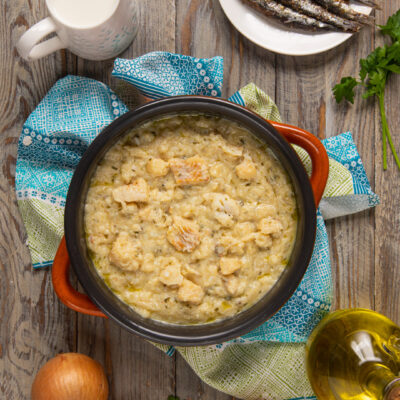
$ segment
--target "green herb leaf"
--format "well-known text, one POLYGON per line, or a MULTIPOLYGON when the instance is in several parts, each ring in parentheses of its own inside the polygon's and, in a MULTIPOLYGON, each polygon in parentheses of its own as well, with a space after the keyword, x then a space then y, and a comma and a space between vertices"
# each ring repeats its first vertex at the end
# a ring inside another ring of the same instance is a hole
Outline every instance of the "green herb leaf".
POLYGON ((341 82, 332 88, 337 102, 339 102, 344 98, 354 104, 354 89, 357 85, 361 85, 365 87, 365 91, 362 97, 367 98, 375 95, 379 101, 379 107, 381 116, 382 130, 383 162, 383 168, 387 169, 387 141, 388 143, 399 169, 400 169, 400 161, 393 143, 387 122, 384 104, 384 96, 385 88, 388 76, 392 73, 400 74, 400 9, 396 13, 389 18, 386 25, 380 27, 383 34, 388 35, 392 38, 392 44, 377 48, 364 59, 360 59, 359 83, 354 77, 348 77, 342 78, 341 82))
POLYGON ((389 47, 388 46, 387 55, 388 59, 391 64, 393 64, 400 65, 400 41, 398 41, 394 43, 389 47))
POLYGON ((386 66, 388 61, 387 56, 387 46, 382 47, 377 47, 372 53, 370 53, 366 59, 360 59, 360 79, 364 82, 367 75, 377 70, 377 68, 382 68, 386 66))
POLYGON ((351 77, 343 77, 341 80, 340 84, 335 85, 334 89, 333 87, 333 92, 337 103, 340 103, 342 100, 344 98, 353 104, 354 104, 354 98, 355 94, 354 89, 359 83, 357 80, 351 77))
POLYGON ((375 95, 379 96, 380 94, 384 92, 387 76, 388 72, 385 70, 379 68, 375 71, 371 72, 369 75, 369 80, 367 86, 367 90, 366 94, 362 97, 366 98, 375 95))
POLYGON ((389 18, 386 24, 387 25, 378 25, 381 30, 382 33, 391 37, 393 41, 397 41, 400 40, 400 10, 398 10, 395 14, 390 17, 389 18))
POLYGON ((398 65, 390 65, 386 67, 387 70, 394 73, 399 74, 400 74, 400 66, 398 65))
POLYGON ((180 400, 179 397, 178 397, 171 395, 169 395, 167 400, 180 400))

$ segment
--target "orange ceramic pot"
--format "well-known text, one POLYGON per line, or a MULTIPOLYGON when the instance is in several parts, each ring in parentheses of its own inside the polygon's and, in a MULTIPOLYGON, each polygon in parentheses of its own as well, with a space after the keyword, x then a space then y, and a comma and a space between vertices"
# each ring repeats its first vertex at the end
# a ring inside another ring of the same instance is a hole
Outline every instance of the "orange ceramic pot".
POLYGON ((294 292, 301 280, 307 268, 313 251, 316 231, 316 209, 325 188, 329 169, 329 163, 326 151, 322 144, 314 135, 299 128, 266 120, 246 108, 222 99, 198 96, 177 96, 151 102, 121 116, 102 131, 85 152, 72 178, 67 198, 65 212, 65 234, 55 258, 52 272, 54 289, 62 302, 72 309, 82 313, 104 317, 109 317, 128 330, 145 338, 156 342, 179 346, 202 345, 220 343, 247 333, 273 316, 287 301, 294 292), (98 162, 113 144, 122 137, 132 128, 145 121, 162 116, 183 113, 202 113, 221 116, 237 122, 251 131, 271 148, 286 170, 292 181, 296 196, 299 216, 297 234, 292 254, 287 267, 269 292, 251 307, 232 317, 212 323, 186 326, 168 324, 142 317, 112 293, 97 272, 89 256, 85 240, 84 225, 84 204, 90 180, 98 162), (312 172, 309 178, 297 154, 290 144, 295 144, 306 150, 312 160, 312 172), (70 263, 87 294, 78 293, 69 282, 69 268, 70 263))

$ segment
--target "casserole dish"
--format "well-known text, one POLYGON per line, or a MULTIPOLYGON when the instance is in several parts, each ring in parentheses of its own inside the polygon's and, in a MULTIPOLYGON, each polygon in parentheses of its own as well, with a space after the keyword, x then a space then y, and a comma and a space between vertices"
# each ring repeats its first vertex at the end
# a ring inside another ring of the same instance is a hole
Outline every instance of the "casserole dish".
POLYGON ((71 182, 67 198, 65 212, 65 234, 55 258, 52 273, 54 289, 62 302, 74 310, 92 315, 109 317, 130 331, 155 342, 181 346, 202 345, 220 343, 244 334, 267 320, 283 306, 296 289, 306 270, 313 251, 316 228, 316 207, 322 196, 328 175, 329 163, 326 152, 321 142, 311 134, 298 128, 265 120, 256 114, 240 106, 225 100, 198 96, 181 96, 167 98, 149 103, 123 115, 103 130, 86 151, 76 169, 71 182), (232 317, 205 324, 189 325, 169 324, 143 317, 113 294, 97 272, 90 257, 86 244, 84 228, 84 208, 86 196, 91 178, 99 161, 109 149, 131 129, 141 123, 164 116, 186 114, 190 113, 220 116, 240 124, 268 145, 285 169, 291 180, 297 201, 298 221, 297 233, 292 253, 286 268, 273 287, 255 304, 232 317), (313 168, 310 180, 296 153, 289 142, 303 147, 311 157, 313 168), (81 284, 89 296, 76 291, 69 282, 68 270, 70 262, 81 284))

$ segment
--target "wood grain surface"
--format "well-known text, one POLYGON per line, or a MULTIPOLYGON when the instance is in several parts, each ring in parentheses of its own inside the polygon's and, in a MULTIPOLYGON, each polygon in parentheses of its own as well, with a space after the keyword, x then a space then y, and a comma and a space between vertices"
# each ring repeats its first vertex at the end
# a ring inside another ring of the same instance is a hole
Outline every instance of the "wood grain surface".
MULTIPOLYGON (((344 44, 324 54, 297 58, 273 54, 256 46, 238 33, 227 20, 217 0, 141 0, 135 2, 140 23, 138 36, 121 57, 132 58, 153 50, 164 50, 202 57, 223 56, 225 61, 223 96, 227 97, 245 84, 254 82, 274 98, 285 122, 298 125, 323 139, 351 129, 372 185, 381 198, 383 204, 375 209, 328 222, 335 290, 335 307, 365 307, 378 310, 400 324, 400 313, 398 284, 400 277, 399 225, 400 175, 390 154, 388 172, 382 169, 380 118, 377 106, 358 97, 354 105, 336 105, 330 89, 343 76, 357 74, 359 58, 367 56, 374 47, 383 43, 383 37, 373 29, 365 29, 344 44)), ((109 84, 131 107, 138 102, 137 93, 126 84, 110 77, 113 61, 95 62, 83 60, 64 50, 36 62, 25 62, 16 52, 15 43, 26 29, 47 15, 44 0, 1 0, 0 5, 0 288, 0 398, 10 400, 28 399, 33 378, 44 362, 60 352, 77 351, 90 355, 104 365, 110 380, 110 400, 140 399, 165 400, 171 393, 188 400, 227 400, 232 398, 213 389, 201 382, 179 355, 168 357, 148 343, 124 331, 112 322, 76 314, 60 304, 52 289, 49 270, 32 271, 30 258, 25 244, 26 234, 17 208, 14 190, 15 165, 18 139, 23 122, 56 80, 67 74, 75 74, 94 78, 109 84)), ((388 119, 395 145, 400 150, 398 131, 400 124, 399 104, 400 80, 395 76, 390 82, 386 97, 388 119)), ((376 12, 377 23, 382 23, 400 7, 400 0, 385 1, 382 10, 376 12)))

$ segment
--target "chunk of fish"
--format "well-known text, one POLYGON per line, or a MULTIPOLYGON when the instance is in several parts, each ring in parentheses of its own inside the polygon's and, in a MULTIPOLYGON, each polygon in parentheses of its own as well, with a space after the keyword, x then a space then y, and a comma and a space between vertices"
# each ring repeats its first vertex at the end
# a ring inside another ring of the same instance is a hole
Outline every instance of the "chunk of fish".
POLYGON ((197 305, 201 303, 204 297, 204 292, 202 288, 198 285, 194 284, 194 283, 187 279, 184 279, 182 284, 179 288, 178 293, 178 300, 182 302, 185 302, 197 305))
POLYGON ((132 180, 136 174, 136 165, 132 162, 127 162, 121 165, 121 177, 124 183, 129 184, 132 180))
POLYGON ((121 269, 125 271, 136 271, 139 269, 142 259, 140 247, 136 241, 130 237, 128 233, 124 232, 121 232, 116 239, 113 244, 111 250, 109 254, 109 259, 112 264, 121 269))
POLYGON ((147 163, 146 168, 148 172, 148 173, 154 177, 159 177, 164 176, 168 173, 169 169, 169 164, 163 160, 158 158, 153 158, 147 163))
POLYGON ((257 169, 256 166, 252 160, 248 157, 246 157, 237 167, 236 165, 235 171, 237 175, 240 179, 247 180, 249 180, 254 179, 257 173, 257 169))
POLYGON ((112 190, 112 195, 115 201, 122 203, 137 202, 148 202, 149 198, 149 189, 146 181, 142 178, 138 178, 135 182, 127 185, 123 185, 116 188, 112 190))
POLYGON ((168 257, 168 260, 166 260, 166 264, 160 273, 159 280, 164 284, 171 287, 175 287, 180 286, 183 282, 183 276, 181 273, 181 265, 179 261, 174 257, 168 257))
POLYGON ((182 273, 185 277, 192 281, 196 282, 202 276, 200 272, 193 268, 188 265, 185 265, 182 273))
POLYGON ((353 9, 350 5, 345 2, 341 0, 314 0, 328 10, 338 15, 351 20, 356 21, 363 24, 373 24, 373 19, 368 15, 359 12, 353 9))
POLYGON ((144 254, 142 263, 140 267, 141 271, 151 273, 149 272, 153 272, 156 270, 155 259, 154 255, 151 253, 148 253, 144 254))
POLYGON ((307 15, 316 19, 330 24, 343 31, 356 32, 360 30, 362 26, 360 23, 343 18, 329 11, 325 8, 317 4, 311 0, 279 0, 279 2, 305 15, 307 15))
POLYGON ((226 194, 216 193, 205 194, 204 197, 206 200, 211 201, 211 207, 214 213, 215 219, 223 226, 230 227, 234 225, 234 221, 236 220, 240 213, 240 207, 237 201, 236 201, 226 194))
POLYGON ((223 276, 224 275, 229 275, 240 269, 242 266, 241 260, 239 258, 231 257, 221 257, 220 262, 220 270, 223 276))
POLYGON ((208 182, 210 178, 207 165, 204 159, 198 156, 194 156, 187 159, 182 159, 176 158, 169 160, 169 164, 174 175, 175 180, 177 185, 181 186, 188 185, 194 185, 208 182))
POLYGON ((196 222, 176 216, 173 220, 173 225, 168 228, 167 235, 167 239, 170 244, 174 246, 176 250, 183 252, 192 252, 200 243, 200 235, 198 226, 196 222))
POLYGON ((246 243, 241 239, 240 240, 233 237, 229 235, 222 235, 217 243, 216 242, 215 253, 219 256, 224 255, 228 253, 231 254, 240 256, 244 254, 245 246, 246 243))
POLYGON ((318 20, 312 17, 307 16, 300 13, 275 1, 271 0, 241 0, 245 3, 259 11, 265 15, 273 17, 278 19, 288 25, 296 26, 304 28, 313 30, 318 29, 330 30, 334 29, 332 25, 326 23, 318 20))

